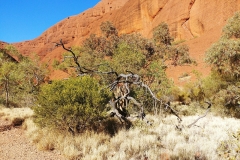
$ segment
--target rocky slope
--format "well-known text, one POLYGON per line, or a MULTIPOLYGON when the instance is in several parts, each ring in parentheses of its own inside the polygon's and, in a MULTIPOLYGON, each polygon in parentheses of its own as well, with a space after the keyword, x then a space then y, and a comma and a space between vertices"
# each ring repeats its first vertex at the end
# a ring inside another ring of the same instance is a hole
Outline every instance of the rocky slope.
MULTIPOLYGON (((172 36, 179 40, 184 39, 190 48, 191 55, 198 60, 199 64, 195 69, 204 70, 203 58, 205 50, 220 37, 222 27, 226 24, 227 19, 233 15, 236 11, 240 10, 240 0, 230 0, 226 1, 222 0, 146 0, 101 0, 96 6, 77 15, 68 17, 47 30, 34 40, 17 43, 13 44, 25 55, 29 55, 34 52, 41 56, 42 60, 46 62, 50 61, 54 58, 59 59, 64 51, 60 48, 56 48, 53 43, 63 39, 68 46, 76 45, 80 45, 82 41, 92 33, 100 34, 100 23, 106 21, 110 21, 114 23, 120 34, 138 32, 147 37, 151 37, 153 28, 163 21, 168 23, 172 36)), ((179 71, 176 67, 168 71, 174 78, 179 77, 179 71)), ((186 67, 185 73, 191 70, 186 67)))

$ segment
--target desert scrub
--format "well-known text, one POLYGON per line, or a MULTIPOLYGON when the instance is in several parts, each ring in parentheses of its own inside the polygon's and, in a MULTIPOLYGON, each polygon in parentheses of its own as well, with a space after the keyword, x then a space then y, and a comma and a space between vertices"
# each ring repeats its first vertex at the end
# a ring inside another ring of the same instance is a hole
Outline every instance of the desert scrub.
POLYGON ((229 139, 227 140, 221 141, 220 146, 219 144, 218 149, 217 151, 220 156, 226 158, 224 159, 228 159, 235 160, 240 159, 240 129, 235 133, 229 133, 229 139))
POLYGON ((22 123, 23 122, 27 119, 33 116, 33 112, 32 109, 28 108, 8 108, 0 106, 0 117, 1 119, 9 121, 13 126, 17 125, 21 125, 22 123))
MULTIPOLYGON (((57 149, 58 150, 69 159, 79 159, 88 160, 107 159, 111 160, 122 159, 152 159, 150 160, 164 159, 223 159, 222 153, 226 152, 230 155, 237 153, 239 154, 239 140, 240 120, 233 118, 224 118, 213 116, 209 114, 190 128, 186 127, 181 131, 175 129, 178 122, 177 118, 171 115, 164 118, 159 116, 153 116, 147 115, 147 118, 153 122, 153 126, 148 126, 134 127, 127 130, 119 130, 114 136, 110 136, 107 134, 89 131, 73 136, 69 133, 64 135, 47 128, 42 129, 37 127, 30 119, 25 122, 26 126, 27 134, 32 141, 37 144, 38 148, 45 150, 57 149), (224 150, 220 150, 222 144, 230 145, 231 140, 238 142, 224 150), (237 133, 238 135, 234 134, 238 139, 233 137, 233 135, 228 133, 237 133)), ((200 116, 184 116, 182 123, 185 126, 189 125, 200 116)), ((239 160, 239 157, 234 158, 239 160)))
POLYGON ((45 127, 56 129, 59 131, 69 131, 72 133, 81 132, 87 129, 91 128, 92 124, 97 122, 104 117, 106 105, 109 100, 109 95, 106 90, 102 90, 99 85, 98 81, 93 78, 89 76, 82 76, 84 77, 72 78, 67 80, 61 81, 55 81, 51 84, 48 84, 42 87, 39 95, 38 96, 38 101, 37 105, 33 108, 35 113, 34 122, 42 128, 45 127))

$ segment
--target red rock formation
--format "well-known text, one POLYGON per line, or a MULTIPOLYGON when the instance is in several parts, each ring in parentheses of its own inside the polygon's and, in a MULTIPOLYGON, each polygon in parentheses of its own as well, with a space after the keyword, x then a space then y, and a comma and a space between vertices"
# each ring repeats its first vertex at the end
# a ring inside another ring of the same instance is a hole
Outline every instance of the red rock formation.
MULTIPOLYGON (((87 10, 80 14, 75 16, 71 16, 65 19, 48 29, 40 36, 33 40, 13 44, 20 50, 23 55, 28 55, 34 52, 41 56, 43 61, 50 61, 54 58, 60 58, 63 50, 55 47, 53 42, 56 42, 63 39, 67 46, 80 45, 82 41, 92 33, 100 34, 100 23, 106 21, 110 21, 114 23, 120 34, 138 32, 142 34, 146 37, 152 37, 152 29, 163 21, 168 23, 172 35, 177 39, 184 39, 189 46, 191 55, 199 61, 200 65, 195 69, 200 70, 205 70, 203 62, 204 53, 207 48, 220 37, 221 29, 225 24, 227 19, 233 15, 236 11, 240 10, 240 0, 230 0, 226 1, 222 0, 101 0, 96 6, 91 9, 87 10)), ((174 78, 180 74, 178 68, 174 68, 168 72, 174 78)), ((190 71, 191 69, 186 69, 186 72, 190 71)))
POLYGON ((5 47, 8 43, 1 41, 0 42, 0 49, 4 49, 5 47))

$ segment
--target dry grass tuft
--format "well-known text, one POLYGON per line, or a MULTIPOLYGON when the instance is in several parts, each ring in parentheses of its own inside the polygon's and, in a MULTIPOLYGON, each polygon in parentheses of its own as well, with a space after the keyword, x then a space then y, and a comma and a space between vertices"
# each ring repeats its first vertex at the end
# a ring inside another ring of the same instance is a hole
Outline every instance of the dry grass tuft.
POLYGON ((30 138, 32 142, 37 144, 38 149, 43 150, 51 150, 55 149, 55 145, 57 141, 56 140, 57 132, 52 131, 47 129, 42 129, 38 128, 32 120, 31 118, 25 120, 23 127, 26 131, 26 135, 30 138))
POLYGON ((34 123, 31 119, 27 119, 24 124, 26 131, 27 136, 30 138, 33 143, 36 143, 37 147, 41 150, 51 150, 56 149, 61 151, 64 155, 70 159, 77 159, 78 157, 82 157, 86 155, 94 152, 94 148, 99 148, 100 145, 107 145, 107 142, 110 138, 110 136, 101 133, 97 134, 96 134, 92 132, 86 132, 82 134, 77 136, 73 136, 70 134, 65 135, 61 134, 58 132, 44 128, 45 129, 39 129, 34 123))
POLYGON ((0 118, 5 120, 10 121, 13 126, 21 126, 25 119, 29 118, 33 116, 33 111, 29 108, 10 108, 0 107, 0 118))
MULTIPOLYGON (((37 144, 39 148, 47 150, 56 149, 60 150, 64 155, 70 159, 89 159, 93 160, 104 159, 114 160, 119 159, 184 159, 220 159, 217 150, 221 142, 229 139, 229 132, 235 132, 240 129, 240 120, 232 118, 222 118, 209 115, 198 121, 195 126, 189 128, 185 127, 182 131, 176 130, 176 126, 178 122, 175 116, 169 116, 165 118, 162 118, 158 116, 148 116, 149 119, 154 122, 153 126, 142 125, 138 127, 131 128, 130 130, 122 130, 112 137, 102 133, 98 134, 91 132, 86 132, 78 136, 66 135, 62 135, 56 132, 44 129, 40 130, 34 126, 30 119, 25 122, 27 126, 27 131, 31 139, 37 144)), ((199 116, 189 116, 183 118, 182 124, 186 126, 195 120, 199 116)))

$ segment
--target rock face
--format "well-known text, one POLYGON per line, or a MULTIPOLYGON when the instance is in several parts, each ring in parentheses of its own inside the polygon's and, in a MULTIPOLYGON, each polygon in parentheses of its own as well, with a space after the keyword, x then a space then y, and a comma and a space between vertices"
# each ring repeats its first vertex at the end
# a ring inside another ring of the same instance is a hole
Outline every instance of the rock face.
POLYGON ((45 58, 45 56, 52 52, 56 49, 53 42, 58 42, 61 38, 66 43, 73 45, 79 45, 87 37, 92 33, 100 34, 99 25, 100 27, 101 22, 109 20, 106 16, 111 15, 118 10, 123 7, 127 0, 104 0, 99 2, 95 7, 75 16, 71 16, 61 21, 47 30, 40 36, 35 39, 30 41, 26 41, 14 44, 24 55, 28 55, 34 52, 38 54, 41 58, 45 58))
POLYGON ((236 11, 240 10, 240 0, 159 0, 102 0, 94 7, 78 15, 68 17, 47 30, 40 36, 33 40, 13 44, 20 50, 23 55, 28 55, 34 52, 41 56, 43 61, 50 61, 54 58, 60 58, 60 56, 63 52, 63 50, 55 47, 53 43, 63 39, 67 46, 80 45, 83 40, 88 37, 91 33, 100 34, 100 23, 107 21, 111 21, 117 28, 120 34, 125 33, 132 33, 136 32, 140 33, 146 37, 152 37, 152 29, 162 22, 166 22, 169 26, 172 35, 175 39, 182 40, 186 40, 186 43, 189 45, 191 54, 201 62, 205 51, 208 47, 220 37, 222 27, 226 24, 227 19, 232 16, 236 11))

